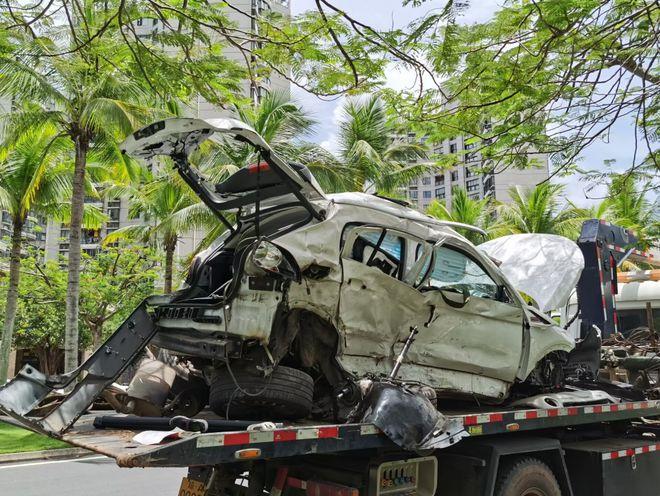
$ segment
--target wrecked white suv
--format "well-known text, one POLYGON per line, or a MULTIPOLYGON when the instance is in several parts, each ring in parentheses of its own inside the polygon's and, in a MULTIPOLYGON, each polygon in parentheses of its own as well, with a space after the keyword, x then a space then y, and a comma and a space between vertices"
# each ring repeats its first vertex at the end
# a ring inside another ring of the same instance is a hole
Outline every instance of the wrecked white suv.
POLYGON ((284 161, 249 126, 232 119, 208 120, 177 118, 157 122, 133 134, 121 145, 124 152, 136 157, 170 156, 184 179, 228 228, 213 247, 196 256, 183 288, 159 301, 152 314, 158 330, 152 343, 187 359, 204 374, 210 389, 209 405, 216 413, 233 418, 300 418, 310 415, 339 416, 359 400, 358 379, 389 373, 412 327, 419 331, 399 371, 400 378, 432 387, 439 397, 465 397, 493 403, 506 401, 515 387, 530 390, 555 387, 562 381, 562 363, 575 344, 568 334, 525 302, 490 258, 446 224, 392 200, 362 193, 324 194, 306 167, 284 161), (236 139, 256 147, 261 161, 240 170, 220 184, 210 184, 189 164, 188 156, 206 139, 236 139), (234 222, 229 222, 226 212, 233 212, 234 222))

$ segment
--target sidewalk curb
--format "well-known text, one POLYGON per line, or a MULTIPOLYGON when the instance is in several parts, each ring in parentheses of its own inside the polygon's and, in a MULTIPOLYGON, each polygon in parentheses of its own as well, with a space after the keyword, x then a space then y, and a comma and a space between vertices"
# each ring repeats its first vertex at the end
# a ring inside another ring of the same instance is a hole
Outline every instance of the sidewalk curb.
POLYGON ((54 449, 28 452, 4 454, 0 455, 0 464, 38 460, 47 460, 63 458, 70 458, 81 457, 93 454, 91 451, 81 448, 66 448, 62 449, 54 449))

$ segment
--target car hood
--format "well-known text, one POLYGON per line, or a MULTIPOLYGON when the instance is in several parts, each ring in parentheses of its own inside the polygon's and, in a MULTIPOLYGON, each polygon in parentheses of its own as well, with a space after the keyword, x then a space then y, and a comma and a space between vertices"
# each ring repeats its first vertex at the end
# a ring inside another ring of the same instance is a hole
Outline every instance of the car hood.
POLYGON ((562 236, 546 234, 519 234, 501 237, 481 244, 477 247, 497 261, 500 269, 516 289, 532 297, 538 305, 541 311, 546 312, 565 305, 571 293, 575 288, 584 267, 584 258, 576 243, 562 236))

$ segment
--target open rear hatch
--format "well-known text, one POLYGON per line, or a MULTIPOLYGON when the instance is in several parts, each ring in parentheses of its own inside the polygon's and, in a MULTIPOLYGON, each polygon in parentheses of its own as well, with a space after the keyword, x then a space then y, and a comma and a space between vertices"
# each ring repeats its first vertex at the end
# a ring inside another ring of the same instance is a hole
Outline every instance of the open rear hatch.
POLYGON ((171 156, 181 176, 206 204, 229 228, 230 226, 220 212, 252 207, 263 201, 272 203, 298 201, 317 219, 322 219, 322 208, 311 202, 324 198, 323 191, 305 166, 289 163, 277 155, 259 134, 245 123, 232 119, 217 119, 207 120, 187 118, 173 118, 156 122, 135 132, 127 138, 121 146, 122 152, 135 157, 150 158, 160 155, 171 156), (207 139, 221 139, 225 135, 253 146, 261 159, 256 163, 242 168, 220 184, 211 184, 189 163, 189 156, 207 139))
MULTIPOLYGON (((223 215, 222 211, 258 209, 261 200, 273 205, 295 202, 301 204, 317 219, 323 219, 323 202, 313 201, 324 199, 324 194, 306 167, 288 164, 275 153, 259 134, 242 122, 230 119, 205 120, 182 118, 175 118, 156 122, 132 134, 122 145, 122 152, 138 157, 149 158, 161 155, 170 156, 181 176, 207 205, 230 230, 235 229, 223 215), (223 182, 216 185, 206 180, 189 162, 189 156, 200 144, 213 136, 227 135, 254 147, 261 159, 257 164, 243 168, 223 182)), ((78 369, 63 375, 46 376, 28 364, 9 382, 0 386, 0 410, 31 430, 58 437, 68 430, 102 392, 134 361, 156 333, 156 327, 147 308, 172 301, 168 295, 146 299, 106 342, 78 369), (29 413, 47 397, 57 390, 66 390, 66 395, 58 406, 41 418, 29 417, 29 413)))

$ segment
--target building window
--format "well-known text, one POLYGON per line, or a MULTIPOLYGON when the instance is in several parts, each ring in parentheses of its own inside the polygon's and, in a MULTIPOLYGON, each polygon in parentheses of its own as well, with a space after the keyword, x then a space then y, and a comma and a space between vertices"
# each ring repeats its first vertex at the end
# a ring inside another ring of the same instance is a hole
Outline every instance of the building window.
POLYGON ((464 148, 466 150, 470 150, 475 148, 475 143, 473 142, 468 142, 470 143, 465 143, 464 148))
POLYGON ((449 152, 452 153, 456 153, 457 151, 457 144, 453 143, 452 142, 449 146, 449 152))
POLYGON ((154 18, 152 22, 153 26, 156 26, 158 23, 158 19, 154 18))
POLYGON ((468 192, 472 192, 480 190, 479 189, 479 180, 477 179, 475 180, 471 180, 466 182, 466 189, 468 192))
POLYGON ((136 21, 136 25, 138 26, 142 26, 143 24, 143 20, 144 19, 140 18, 136 21))
POLYGON ((445 188, 436 188, 435 191, 435 198, 438 199, 445 199, 445 188))
POLYGON ((418 191, 414 190, 409 192, 411 200, 412 199, 417 200, 418 198, 418 191))
POLYGON ((425 177, 422 177, 422 184, 425 185, 430 185, 431 183, 431 177, 427 176, 423 176, 425 177))
POLYGON ((423 191, 423 197, 424 199, 428 199, 432 198, 432 192, 430 190, 427 190, 423 191))
POLYGON ((435 185, 443 185, 445 181, 445 177, 443 173, 442 175, 436 175, 435 178, 435 185))
POLYGON ((478 160, 477 154, 474 152, 470 153, 465 154, 465 161, 468 162, 472 162, 478 160))
POLYGON ((454 170, 455 171, 451 171, 451 181, 453 182, 458 181, 458 171, 454 170))
POLYGON ((495 189, 495 185, 494 176, 492 175, 488 175, 484 181, 484 193, 485 195, 489 195, 494 194, 495 189))

